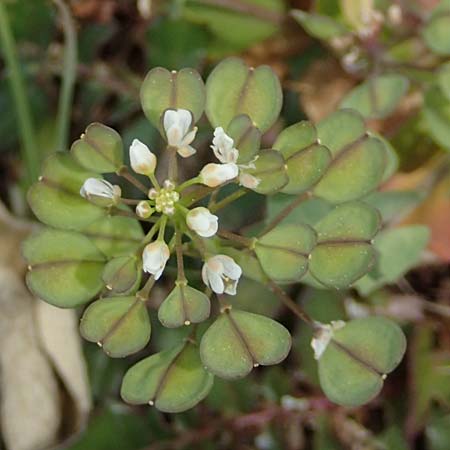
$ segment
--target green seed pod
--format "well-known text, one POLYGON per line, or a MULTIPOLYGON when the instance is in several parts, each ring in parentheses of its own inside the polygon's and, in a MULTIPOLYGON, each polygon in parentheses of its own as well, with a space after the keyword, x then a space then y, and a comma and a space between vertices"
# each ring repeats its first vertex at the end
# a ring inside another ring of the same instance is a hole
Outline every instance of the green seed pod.
POLYGON ((187 339, 186 341, 174 347, 152 355, 139 362, 130 368, 125 375, 121 389, 121 396, 128 403, 137 405, 144 404, 154 405, 160 411, 170 413, 182 412, 193 407, 207 396, 213 384, 214 377, 203 368, 199 355, 197 346, 187 339))
POLYGON ((450 6, 443 1, 442 4, 436 8, 428 21, 422 31, 422 36, 427 46, 435 53, 439 55, 446 56, 450 55, 450 6))
POLYGON ((338 404, 349 406, 358 406, 368 402, 380 392, 387 374, 393 371, 402 360, 406 347, 406 339, 400 328, 393 322, 381 317, 370 317, 351 321, 335 332, 318 362, 320 385, 329 399, 338 404))
POLYGON ((123 145, 121 137, 115 130, 100 123, 94 123, 89 125, 80 139, 74 142, 71 148, 71 153, 80 165, 87 169, 97 173, 106 173, 115 172, 120 169, 123 163, 123 145))
POLYGON ((26 277, 27 285, 34 294, 51 304, 63 308, 72 308, 86 303, 99 293, 104 285, 101 277, 105 262, 104 256, 88 238, 79 233, 45 228, 30 236, 23 244, 22 249, 23 255, 29 265, 29 270, 26 277))
POLYGON ((292 225, 288 224, 278 226, 258 239, 255 246, 255 251, 263 269, 268 276, 273 280, 282 283, 286 283, 299 281, 306 272, 308 267, 308 258, 316 242, 316 233, 312 228, 306 225, 292 225))
POLYGON ((245 377, 253 368, 259 365, 270 365, 277 364, 285 359, 291 348, 291 337, 285 327, 275 321, 264 316, 234 309, 225 309, 219 317, 203 335, 200 346, 200 354, 203 363, 208 370, 221 378, 232 379, 245 377))
POLYGON ((106 287, 112 294, 121 295, 127 295, 135 292, 139 287, 141 279, 142 269, 138 263, 137 257, 134 254, 129 256, 122 256, 111 259, 106 265, 103 271, 102 278, 106 287))
POLYGON ((254 126, 249 116, 245 114, 238 115, 230 123, 226 132, 234 141, 234 146, 239 152, 238 163, 243 164, 251 162, 256 156, 260 148, 261 140, 261 133, 259 129, 254 126))
POLYGON ((176 282, 176 286, 165 299, 159 308, 158 315, 159 320, 165 327, 174 328, 193 323, 201 323, 209 317, 211 307, 209 298, 203 293, 189 286, 184 282, 176 282))
POLYGON ((205 102, 205 89, 203 81, 198 72, 194 69, 186 68, 179 71, 169 71, 163 67, 158 67, 151 70, 147 75, 142 85, 140 93, 142 107, 145 114, 149 121, 164 135, 161 124, 162 116, 165 110, 170 109, 184 109, 191 112, 194 119, 194 123, 198 121, 203 113, 205 102))
POLYGON ((275 123, 281 110, 282 102, 282 92, 279 80, 273 71, 269 66, 260 66, 255 69, 248 67, 243 60, 236 58, 227 58, 216 66, 208 78, 206 85, 207 96, 206 105, 206 114, 213 127, 221 126, 226 130, 234 117, 241 114, 247 114, 255 126, 264 133, 275 123))
POLYGON ((310 122, 303 121, 293 125, 283 130, 278 137, 273 146, 273 148, 281 152, 284 158, 286 163, 289 180, 288 184, 281 191, 290 194, 299 194, 306 191, 319 181, 327 169, 331 159, 331 152, 324 146, 319 144, 316 129, 310 122))
POLYGON ((151 330, 150 322, 147 310, 144 302, 136 297, 112 297, 98 300, 89 306, 84 313, 80 325, 80 331, 82 335, 86 340, 97 343, 105 352, 109 357, 124 357, 140 350, 147 344, 150 338, 151 330))

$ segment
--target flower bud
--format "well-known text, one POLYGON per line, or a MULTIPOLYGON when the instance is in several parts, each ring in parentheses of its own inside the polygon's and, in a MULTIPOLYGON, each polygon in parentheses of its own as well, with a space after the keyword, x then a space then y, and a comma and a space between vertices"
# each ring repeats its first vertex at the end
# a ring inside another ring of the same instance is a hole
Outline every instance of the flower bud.
POLYGON ((200 236, 208 238, 216 234, 218 227, 218 217, 210 213, 208 209, 204 207, 198 207, 189 211, 186 217, 186 222, 189 228, 194 231, 200 236))
POLYGON ((148 218, 153 214, 154 210, 147 201, 140 201, 136 207, 136 215, 140 218, 144 219, 148 218))
POLYGON ((242 269, 231 257, 224 255, 215 255, 215 256, 208 258, 204 264, 202 270, 202 281, 217 294, 221 294, 225 293, 231 295, 235 295, 238 281, 242 274, 242 269))
POLYGON ((144 248, 143 255, 143 269, 144 271, 153 275, 155 280, 159 279, 163 272, 166 264, 170 256, 170 251, 166 243, 162 241, 156 241, 149 244, 144 248))
POLYGON ((155 170, 156 166, 157 160, 156 156, 151 152, 147 145, 146 145, 137 139, 134 139, 129 149, 131 166, 134 172, 139 174, 146 175, 153 174, 155 170))
POLYGON ((121 190, 119 186, 113 185, 109 182, 103 179, 91 178, 87 178, 83 184, 80 190, 80 195, 96 205, 104 207, 108 207, 117 204, 121 196, 121 190))
POLYGON ((200 175, 201 182, 207 186, 212 187, 216 187, 224 183, 237 177, 238 175, 239 169, 237 165, 233 163, 219 164, 209 163, 201 170, 200 175))

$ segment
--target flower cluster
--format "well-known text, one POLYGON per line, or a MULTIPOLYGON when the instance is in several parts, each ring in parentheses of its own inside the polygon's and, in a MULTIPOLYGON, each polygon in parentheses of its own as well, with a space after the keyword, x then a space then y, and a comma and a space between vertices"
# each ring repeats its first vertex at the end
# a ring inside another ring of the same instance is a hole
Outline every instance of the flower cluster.
MULTIPOLYGON (((177 185, 175 180, 167 179, 160 185, 155 175, 157 164, 157 156, 142 142, 135 138, 129 149, 129 155, 131 167, 135 173, 148 177, 153 186, 148 190, 146 199, 138 201, 134 211, 139 219, 146 220, 156 213, 160 214, 159 218, 153 217, 155 224, 152 230, 159 231, 157 239, 146 244, 142 253, 142 264, 143 270, 153 276, 155 281, 161 277, 174 246, 168 245, 164 240, 166 224, 171 221, 175 228, 187 234, 194 233, 199 241, 193 238, 193 242, 198 242, 199 250, 204 259, 202 274, 203 281, 214 293, 235 295, 237 284, 242 273, 240 266, 230 257, 222 254, 210 254, 200 239, 213 237, 218 231, 219 226, 218 219, 208 208, 201 206, 189 209, 182 200, 183 191, 194 184, 203 184, 213 189, 239 177, 239 183, 246 187, 257 187, 259 180, 244 171, 252 167, 252 163, 246 166, 238 164, 239 152, 234 146, 234 140, 224 132, 223 127, 217 127, 214 131, 214 136, 211 147, 220 164, 212 163, 206 165, 197 177, 177 185)), ((192 126, 193 120, 192 113, 183 109, 168 110, 163 114, 163 125, 169 151, 174 151, 183 158, 194 155, 197 151, 191 145, 196 136, 197 128, 192 126)), ((103 206, 114 206, 121 204, 121 188, 103 179, 88 178, 80 189, 80 195, 103 206)))

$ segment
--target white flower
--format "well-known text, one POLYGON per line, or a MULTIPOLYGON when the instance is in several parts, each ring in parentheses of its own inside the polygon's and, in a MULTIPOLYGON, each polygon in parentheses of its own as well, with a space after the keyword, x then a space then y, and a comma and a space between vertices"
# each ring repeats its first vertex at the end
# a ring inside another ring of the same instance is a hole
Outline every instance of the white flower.
POLYGON ((222 127, 217 127, 214 131, 214 136, 211 147, 213 150, 215 155, 220 162, 225 164, 228 163, 236 163, 239 156, 239 152, 234 146, 234 140, 229 136, 225 133, 222 127))
POLYGON ((193 119, 192 113, 188 110, 182 109, 172 110, 170 109, 165 112, 163 119, 163 125, 169 146, 176 148, 179 155, 185 158, 190 156, 196 153, 196 150, 190 145, 196 137, 197 127, 195 127, 191 130, 193 119))
POLYGON ((186 217, 186 222, 189 228, 194 231, 199 235, 207 238, 215 235, 218 229, 218 217, 212 214, 207 208, 203 207, 197 207, 191 210, 190 210, 186 217))
POLYGON ((316 332, 311 342, 311 346, 314 351, 314 358, 317 360, 322 356, 333 336, 335 331, 340 329, 345 326, 345 322, 339 320, 337 321, 333 321, 329 324, 319 324, 320 326, 316 332))
POLYGON ((103 179, 93 178, 87 178, 83 184, 80 190, 80 195, 85 198, 92 201, 106 205, 111 205, 117 203, 121 195, 121 190, 119 186, 113 185, 109 182, 103 179))
POLYGON ((146 145, 137 139, 134 139, 129 149, 130 159, 131 166, 134 172, 140 174, 144 175, 148 175, 154 173, 156 166, 157 162, 157 158, 150 150, 147 145, 146 145))
POLYGON ((170 256, 170 251, 166 243, 162 241, 156 241, 149 244, 144 248, 143 255, 143 269, 144 271, 153 275, 155 280, 158 280, 162 274, 166 264, 170 256))
POLYGON ((224 293, 235 296, 237 284, 242 273, 242 269, 231 257, 224 255, 215 255, 215 256, 208 258, 204 264, 202 270, 202 278, 204 283, 212 289, 215 293, 220 294, 224 293))
POLYGON ((249 174, 241 171, 239 175, 239 184, 249 189, 255 189, 259 184, 261 180, 252 175, 249 174))
POLYGON ((137 204, 136 209, 136 215, 141 218, 145 219, 151 216, 154 211, 154 210, 147 201, 141 201, 137 204))
POLYGON ((216 187, 224 183, 237 177, 239 172, 238 166, 234 163, 218 164, 210 163, 203 167, 200 173, 201 184, 202 183, 210 187, 216 187))

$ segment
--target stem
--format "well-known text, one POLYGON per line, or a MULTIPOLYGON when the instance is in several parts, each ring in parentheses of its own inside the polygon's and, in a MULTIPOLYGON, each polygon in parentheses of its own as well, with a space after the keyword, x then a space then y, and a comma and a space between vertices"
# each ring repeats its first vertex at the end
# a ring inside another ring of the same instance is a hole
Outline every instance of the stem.
POLYGON ((194 243, 196 247, 196 248, 199 252, 204 260, 206 259, 207 251, 206 252, 206 247, 202 239, 198 236, 197 236, 195 232, 187 232, 188 235, 194 243))
POLYGON ((275 283, 271 280, 268 280, 267 283, 268 288, 278 297, 280 301, 282 301, 285 305, 287 307, 299 318, 306 323, 314 328, 317 328, 316 322, 293 300, 289 297, 283 289, 282 289, 275 283))
POLYGON ((247 194, 248 191, 244 189, 238 189, 233 193, 223 199, 212 206, 210 210, 211 212, 215 212, 225 207, 229 204, 235 201, 240 198, 244 195, 247 194))
POLYGON ((174 182, 176 182, 178 178, 178 167, 177 154, 177 150, 173 148, 168 147, 169 153, 169 158, 168 175, 168 179, 174 182))
POLYGON ((58 112, 57 117, 57 143, 59 151, 67 148, 68 143, 70 120, 70 116, 73 99, 74 87, 76 79, 78 54, 77 56, 77 39, 75 27, 68 6, 61 0, 53 0, 59 10, 63 27, 65 39, 65 49, 63 63, 63 73, 61 91, 59 98, 58 112))
POLYGON ((117 175, 118 175, 124 178, 128 181, 147 196, 148 194, 149 189, 129 172, 129 170, 127 166, 123 166, 117 171, 117 175))
POLYGON ((30 184, 38 179, 39 171, 39 160, 32 117, 23 79, 18 60, 14 38, 11 31, 7 10, 4 3, 0 0, 0 40, 4 53, 6 66, 9 73, 8 79, 15 105, 18 123, 23 150, 22 158, 26 166, 28 182, 30 184))
POLYGON ((149 231, 142 241, 142 247, 143 247, 152 240, 159 228, 161 223, 160 220, 158 220, 149 231))
POLYGON ((168 218, 165 215, 161 217, 159 230, 158 237, 158 241, 164 241, 165 230, 166 228, 168 218))
POLYGON ((266 233, 270 231, 276 227, 280 223, 296 208, 303 202, 311 197, 311 192, 305 192, 304 194, 300 195, 291 203, 276 215, 269 223, 260 234, 261 235, 266 233))
POLYGON ((119 201, 126 205, 138 205, 141 201, 142 200, 130 199, 129 199, 121 197, 119 201))
POLYGON ((140 300, 143 301, 147 301, 149 298, 149 294, 155 283, 155 280, 153 275, 148 278, 148 279, 143 287, 136 293, 136 297, 140 300))
POLYGON ((132 218, 144 222, 156 223, 159 219, 159 217, 150 217, 145 219, 143 218, 137 217, 133 212, 120 209, 112 207, 109 213, 109 214, 113 216, 120 216, 132 218))
POLYGON ((177 189, 179 193, 180 192, 181 192, 188 187, 199 183, 200 178, 199 177, 195 177, 186 181, 179 185, 177 189))
POLYGON ((177 280, 181 282, 187 282, 184 269, 183 255, 182 244, 182 233, 179 228, 176 228, 175 232, 175 236, 176 242, 175 246, 177 262, 178 272, 177 280))
POLYGON ((148 175, 148 176, 155 189, 160 190, 160 186, 158 181, 154 173, 152 173, 148 175))
POLYGON ((209 209, 213 208, 216 203, 216 200, 218 195, 220 191, 220 186, 212 191, 208 204, 208 209, 209 209))
POLYGON ((249 248, 253 248, 255 242, 255 238, 250 238, 236 234, 226 230, 218 230, 217 235, 224 238, 238 243, 244 246, 249 248))

